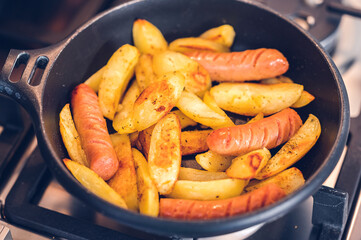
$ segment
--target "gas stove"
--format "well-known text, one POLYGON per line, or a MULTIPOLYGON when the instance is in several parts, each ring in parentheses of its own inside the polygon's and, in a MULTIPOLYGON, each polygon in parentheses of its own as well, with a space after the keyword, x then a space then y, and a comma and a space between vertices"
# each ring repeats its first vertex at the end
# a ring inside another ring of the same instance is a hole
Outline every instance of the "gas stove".
MULTIPOLYGON (((360 162, 361 150, 361 121, 360 117, 361 99, 361 20, 347 16, 342 16, 326 9, 325 5, 331 2, 339 3, 339 1, 307 0, 294 1, 258 0, 291 18, 315 36, 332 56, 344 79, 350 99, 351 111, 350 137, 341 159, 333 172, 318 192, 284 216, 272 222, 255 226, 245 231, 204 239, 247 239, 251 240, 266 239, 343 239, 352 240, 361 238, 361 230, 356 228, 361 224, 361 201, 360 184, 361 166, 360 162)), ((62 188, 47 167, 39 151, 30 118, 24 110, 10 99, 0 95, 0 240, 21 239, 157 239, 178 239, 174 237, 160 236, 139 231, 122 225, 75 198, 62 188)), ((58 5, 39 0, 35 2, 45 8, 35 17, 28 13, 13 17, 12 12, 22 4, 28 4, 28 11, 39 11, 26 1, 14 0, 0 4, 0 12, 6 10, 7 14, 0 17, 0 41, 4 43, 0 50, 0 67, 3 64, 10 48, 23 49, 30 49, 48 46, 59 41, 95 14, 120 3, 120 1, 59 1, 58 5)), ((361 8, 359 0, 346 0, 343 4, 361 8)))

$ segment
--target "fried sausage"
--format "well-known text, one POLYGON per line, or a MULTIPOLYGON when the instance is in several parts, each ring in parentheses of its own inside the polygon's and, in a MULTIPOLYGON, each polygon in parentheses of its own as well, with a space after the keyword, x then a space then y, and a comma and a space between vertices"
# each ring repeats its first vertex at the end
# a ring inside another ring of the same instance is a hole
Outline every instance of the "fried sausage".
POLYGON ((248 193, 235 197, 227 199, 219 200, 202 201, 198 200, 174 199, 164 198, 160 199, 160 216, 166 218, 172 218, 186 220, 200 220, 213 219, 231 216, 238 215, 250 212, 274 203, 285 196, 285 192, 278 186, 272 183, 248 193))
POLYGON ((75 124, 80 137, 81 143, 89 163, 90 163, 90 168, 105 180, 110 179, 118 169, 119 163, 108 132, 105 120, 100 109, 97 95, 90 87, 85 84, 77 85, 72 92, 71 101, 72 110, 75 124))
POLYGON ((269 149, 276 147, 290 139, 302 125, 302 121, 299 115, 293 109, 287 108, 271 116, 249 124, 233 126, 233 127, 220 128, 211 132, 207 139, 207 143, 210 150, 219 154, 224 155, 237 156, 265 147, 269 149))
POLYGON ((229 81, 242 82, 248 80, 262 80, 260 79, 275 77, 283 74, 289 69, 289 63, 282 53, 275 49, 260 48, 255 50, 248 50, 241 52, 217 52, 197 51, 185 52, 184 54, 200 63, 209 73, 212 80, 217 81, 229 81))

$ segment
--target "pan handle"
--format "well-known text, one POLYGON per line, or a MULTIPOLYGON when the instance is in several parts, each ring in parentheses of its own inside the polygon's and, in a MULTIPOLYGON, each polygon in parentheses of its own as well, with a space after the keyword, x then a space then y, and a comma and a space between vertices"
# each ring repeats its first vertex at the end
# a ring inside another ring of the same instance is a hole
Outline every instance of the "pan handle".
POLYGON ((0 94, 6 95, 18 102, 26 109, 28 110, 31 115, 36 114, 38 117, 42 109, 41 101, 43 90, 49 73, 63 46, 61 43, 44 48, 33 50, 19 50, 11 49, 0 74, 0 94))

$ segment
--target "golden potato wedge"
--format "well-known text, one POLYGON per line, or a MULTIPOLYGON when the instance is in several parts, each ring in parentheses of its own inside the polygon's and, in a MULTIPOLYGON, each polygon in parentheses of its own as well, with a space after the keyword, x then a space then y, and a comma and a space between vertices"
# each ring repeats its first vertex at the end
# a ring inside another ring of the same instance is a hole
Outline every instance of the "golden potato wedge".
POLYGON ((287 83, 293 83, 293 81, 289 78, 285 76, 282 75, 280 76, 275 77, 271 78, 263 79, 259 82, 262 84, 270 84, 287 83))
POLYGON ((196 126, 197 124, 197 122, 196 122, 185 115, 179 110, 175 110, 170 112, 178 116, 181 126, 182 129, 190 126, 196 126))
POLYGON ((137 130, 135 126, 135 121, 132 113, 131 115, 126 118, 121 118, 120 116, 115 118, 114 119, 112 125, 115 130, 120 134, 128 134, 136 132, 137 130))
POLYGON ((128 84, 134 73, 134 69, 137 63, 140 54, 137 48, 128 44, 125 44, 116 51, 109 60, 105 67, 99 87, 98 98, 99 96, 99 105, 105 117, 111 120, 113 120, 116 111, 120 100, 128 84))
POLYGON ((261 181, 256 180, 252 180, 247 186, 245 189, 246 193, 262 187, 268 184, 273 183, 274 183, 284 190, 286 194, 289 194, 295 191, 304 185, 305 180, 301 171, 295 167, 291 168, 283 171, 272 177, 265 179, 261 181))
POLYGON ((178 180, 182 180, 199 181, 208 181, 213 180, 224 179, 228 178, 227 174, 224 172, 213 172, 202 170, 195 169, 191 168, 181 167, 180 170, 178 180))
POLYGON ((141 53, 146 53, 153 54, 158 51, 162 51, 167 49, 168 45, 168 44, 160 30, 158 28, 148 21, 144 19, 138 19, 134 21, 132 31, 134 44, 136 48, 138 48, 141 53))
POLYGON ((211 85, 211 79, 209 73, 199 63, 180 53, 172 51, 164 51, 158 53, 154 55, 153 60, 153 67, 154 73, 158 76, 165 74, 169 72, 178 71, 184 74, 185 80, 185 90, 194 93, 199 96, 202 97, 206 91, 210 89, 211 85))
POLYGON ((173 73, 168 73, 162 76, 155 82, 146 88, 140 95, 134 103, 133 114, 135 126, 138 131, 144 130, 154 124, 160 119, 169 113, 179 100, 183 91, 185 82, 184 76, 178 72, 171 72, 173 73))
POLYGON ((80 183, 91 192, 107 201, 116 205, 123 208, 127 209, 127 206, 123 198, 115 191, 100 177, 93 171, 87 167, 69 159, 62 159, 67 168, 80 183))
POLYGON ((247 122, 247 124, 258 121, 264 118, 264 114, 261 112, 259 113, 247 122))
POLYGON ((178 180, 176 183, 171 194, 167 195, 167 197, 179 199, 207 200, 225 199, 237 196, 241 194, 246 184, 246 181, 237 179, 222 179, 206 181, 200 181, 178 180))
POLYGON ((226 171, 226 173, 229 177, 247 180, 253 179, 261 170, 266 164, 269 159, 271 158, 271 154, 268 149, 265 148, 261 149, 255 150, 244 155, 234 158, 230 166, 226 171))
POLYGON ((138 63, 135 68, 135 72, 136 80, 138 84, 140 91, 142 91, 155 81, 157 77, 156 76, 153 69, 153 56, 150 54, 142 54, 139 59, 138 63))
POLYGON ((208 146, 206 142, 206 140, 208 136, 212 130, 196 130, 194 131, 182 131, 181 136, 181 151, 183 156, 198 153, 203 152, 208 150, 208 146))
POLYGON ((120 109, 116 114, 113 121, 117 118, 122 119, 124 119, 130 116, 133 110, 134 104, 136 100, 139 96, 140 94, 140 90, 136 81, 134 81, 126 92, 120 104, 120 109))
POLYGON ((231 119, 228 116, 221 108, 220 109, 211 95, 210 94, 208 90, 204 95, 203 100, 204 103, 214 111, 219 114, 223 116, 226 120, 226 124, 221 126, 216 126, 219 127, 228 127, 233 126, 235 125, 231 119))
POLYGON ((303 86, 298 84, 290 83, 269 84, 247 83, 222 83, 211 88, 210 92, 219 107, 228 111, 247 116, 254 116, 261 112, 266 116, 277 112, 290 106, 298 100, 303 90, 303 86))
POLYGON ((104 66, 86 80, 84 83, 91 87, 95 92, 98 92, 99 88, 99 85, 102 78, 103 73, 105 69, 105 66, 104 66))
POLYGON ((61 111, 59 115, 60 120, 59 121, 60 131, 62 138, 64 144, 71 159, 89 168, 89 164, 84 151, 81 144, 78 132, 77 132, 71 113, 69 104, 66 104, 61 111))
POLYGON ((224 52, 229 52, 229 47, 211 40, 206 39, 198 37, 189 37, 185 38, 180 38, 175 40, 169 44, 169 50, 170 50, 183 53, 185 52, 197 50, 203 51, 224 52))
POLYGON ((150 126, 150 127, 143 130, 139 132, 138 139, 136 143, 137 148, 143 153, 147 160, 150 147, 150 144, 153 130, 155 126, 155 125, 150 126))
POLYGON ((108 181, 109 186, 115 190, 124 200, 129 210, 138 211, 138 201, 137 180, 131 146, 129 137, 125 134, 120 134, 116 133, 110 135, 112 142, 114 148, 119 161, 119 167, 117 171, 113 177, 108 181))
POLYGON ((137 177, 137 184, 139 196, 139 212, 147 215, 157 217, 159 213, 159 197, 157 189, 152 180, 149 173, 148 163, 142 154, 136 149, 132 148, 132 152, 136 169, 137 177))
POLYGON ((181 130, 180 124, 177 116, 173 114, 168 114, 157 123, 154 128, 152 133, 148 157, 149 172, 158 190, 161 195, 169 194, 172 190, 178 178, 182 155, 180 146, 181 130))
POLYGON ((319 121, 317 117, 311 114, 310 114, 308 118, 298 131, 291 137, 289 141, 285 143, 283 147, 269 160, 264 168, 257 174, 256 179, 261 180, 273 176, 282 171, 286 169, 295 163, 305 155, 314 145, 317 141, 321 133, 321 126, 319 121))
POLYGON ((212 28, 206 31, 199 36, 201 38, 207 39, 221 44, 224 45, 229 48, 233 45, 233 42, 235 37, 235 33, 234 29, 231 25, 227 24, 225 24, 218 27, 212 28))
POLYGON ((230 156, 223 156, 211 151, 207 151, 207 152, 200 154, 196 155, 195 160, 196 158, 197 163, 203 168, 208 171, 215 172, 222 172, 226 170, 231 164, 234 157, 230 156))
POLYGON ((296 108, 300 108, 305 106, 314 100, 316 98, 313 95, 306 91, 302 91, 300 98, 293 104, 292 103, 291 107, 296 108))
POLYGON ((220 126, 224 126, 227 122, 227 118, 217 113, 209 107, 197 96, 193 93, 183 91, 179 100, 176 105, 185 115, 197 122, 209 127, 216 128, 220 126))

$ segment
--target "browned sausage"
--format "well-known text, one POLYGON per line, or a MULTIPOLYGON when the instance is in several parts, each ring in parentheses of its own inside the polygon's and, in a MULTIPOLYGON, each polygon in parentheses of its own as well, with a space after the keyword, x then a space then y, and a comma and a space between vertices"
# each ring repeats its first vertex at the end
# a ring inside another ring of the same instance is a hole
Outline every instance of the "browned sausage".
POLYGON ((248 80, 257 80, 274 77, 284 74, 289 69, 289 63, 282 53, 275 49, 260 48, 255 50, 248 50, 241 52, 217 52, 197 51, 185 52, 184 54, 200 63, 209 73, 212 80, 217 81, 233 81, 240 82, 248 80))
POLYGON ((108 132, 105 120, 100 109, 98 102, 98 98, 95 92, 88 86, 84 84, 80 84, 74 88, 71 98, 71 103, 74 121, 80 137, 81 143, 87 158, 90 164, 90 168, 105 180, 110 179, 118 169, 119 163, 108 132))
POLYGON ((269 149, 276 147, 290 139, 302 125, 302 121, 299 115, 292 109, 288 108, 271 116, 252 123, 230 127, 217 129, 210 133, 207 139, 207 143, 210 150, 222 155, 226 155, 237 156, 265 147, 269 149))

